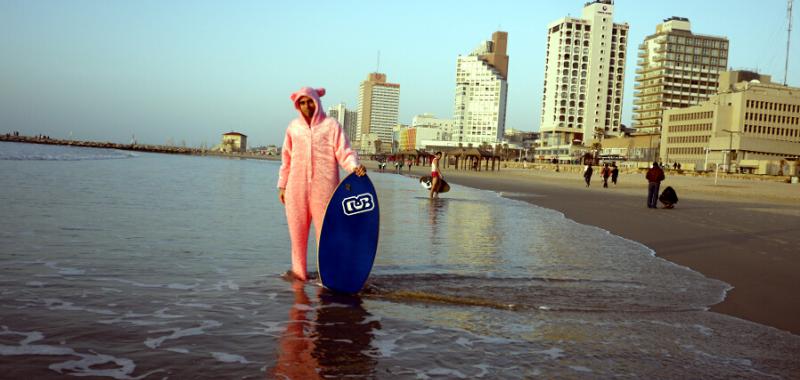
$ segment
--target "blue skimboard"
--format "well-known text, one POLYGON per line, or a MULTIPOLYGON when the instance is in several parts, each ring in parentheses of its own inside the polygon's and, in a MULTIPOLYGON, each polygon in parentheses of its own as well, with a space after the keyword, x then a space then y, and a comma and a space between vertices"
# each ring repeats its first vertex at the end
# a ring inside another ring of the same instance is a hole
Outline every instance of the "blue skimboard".
POLYGON ((353 294, 359 292, 365 283, 371 271, 377 251, 380 223, 378 200, 373 184, 366 175, 361 177, 351 173, 341 181, 329 200, 323 221, 318 250, 317 261, 320 280, 325 287, 334 291, 353 294))

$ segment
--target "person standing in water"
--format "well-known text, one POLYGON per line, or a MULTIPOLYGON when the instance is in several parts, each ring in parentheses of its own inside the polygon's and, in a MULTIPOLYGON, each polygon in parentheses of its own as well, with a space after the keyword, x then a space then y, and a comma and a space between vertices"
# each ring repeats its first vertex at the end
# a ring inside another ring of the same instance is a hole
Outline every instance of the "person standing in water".
POLYGON ((431 163, 431 179, 430 199, 438 198, 440 183, 442 177, 441 172, 439 168, 439 162, 442 154, 439 150, 435 155, 431 163))
POLYGON ((307 259, 307 245, 310 226, 313 221, 318 243, 327 203, 339 182, 339 165, 348 172, 352 172, 360 176, 366 175, 366 169, 359 161, 357 153, 352 150, 346 135, 337 120, 325 115, 320 99, 326 92, 321 88, 304 87, 289 96, 300 116, 290 122, 286 132, 282 150, 282 163, 280 168, 278 182, 279 200, 284 204, 291 241, 292 267, 290 273, 296 278, 303 281, 309 279, 306 267, 307 259))

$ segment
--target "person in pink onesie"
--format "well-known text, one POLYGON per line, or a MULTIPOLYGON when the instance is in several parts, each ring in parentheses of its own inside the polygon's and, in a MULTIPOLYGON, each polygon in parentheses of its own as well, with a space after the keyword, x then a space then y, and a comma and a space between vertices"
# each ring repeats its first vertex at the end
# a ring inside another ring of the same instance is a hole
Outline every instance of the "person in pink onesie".
POLYGON ((326 92, 323 88, 304 87, 289 96, 301 116, 289 122, 282 150, 282 163, 279 173, 278 185, 280 202, 284 203, 292 246, 292 266, 291 273, 298 279, 304 281, 308 279, 307 268, 307 244, 310 225, 313 220, 318 243, 327 203, 339 182, 339 165, 348 172, 353 172, 360 176, 366 175, 366 169, 360 163, 356 152, 352 150, 346 135, 337 120, 325 115, 320 99, 326 92))

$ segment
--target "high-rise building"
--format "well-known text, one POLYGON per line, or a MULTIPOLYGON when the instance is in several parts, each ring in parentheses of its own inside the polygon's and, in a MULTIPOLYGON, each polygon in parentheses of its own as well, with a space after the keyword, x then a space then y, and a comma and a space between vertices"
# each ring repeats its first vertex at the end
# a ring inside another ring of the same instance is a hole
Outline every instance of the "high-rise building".
POLYGON ((720 73, 718 94, 699 104, 689 107, 664 110, 661 143, 661 159, 667 163, 680 163, 684 169, 713 170, 717 165, 730 172, 749 172, 757 174, 776 174, 795 175, 797 169, 785 170, 784 166, 796 166, 800 157, 800 88, 785 86, 771 82, 771 76, 744 71, 732 71, 720 73))
POLYGON ((399 109, 400 85, 386 82, 386 74, 374 72, 369 74, 366 80, 360 84, 357 129, 359 151, 363 153, 384 153, 392 151, 393 128, 398 125, 399 109), (380 141, 379 146, 375 141, 380 141))
POLYGON ((655 34, 648 36, 639 47, 636 77, 633 124, 638 133, 657 134, 661 133, 662 115, 664 110, 674 108, 682 108, 697 104, 708 99, 717 92, 720 72, 726 70, 728 54, 728 40, 724 37, 692 34, 690 22, 687 18, 672 17, 657 25, 655 34))
POLYGON ((339 122, 348 138, 351 143, 358 141, 357 130, 357 123, 358 115, 357 111, 351 110, 347 108, 345 103, 340 103, 328 108, 327 115, 334 118, 339 122))
POLYGON ((542 136, 541 154, 569 159, 585 147, 607 135, 615 136, 621 134, 621 111, 623 96, 626 50, 629 27, 627 23, 619 24, 613 22, 613 0, 596 0, 585 4, 581 18, 562 18, 548 25, 547 49, 540 129, 542 136))
POLYGON ((504 134, 507 92, 508 63, 507 46, 508 36, 507 32, 498 31, 492 34, 492 40, 483 42, 467 56, 459 56, 457 60, 455 104, 452 137, 454 141, 459 142, 466 146, 470 144, 478 145, 484 142, 493 144, 501 140, 504 134))

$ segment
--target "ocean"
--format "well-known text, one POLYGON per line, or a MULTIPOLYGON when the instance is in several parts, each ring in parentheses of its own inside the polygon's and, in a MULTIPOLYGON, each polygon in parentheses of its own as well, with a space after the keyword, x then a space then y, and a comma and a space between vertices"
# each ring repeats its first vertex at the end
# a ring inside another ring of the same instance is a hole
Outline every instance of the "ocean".
MULTIPOLYGON (((314 283, 291 283, 280 276, 290 268, 290 245, 284 211, 275 191, 279 162, 139 153, 112 150, 0 142, 0 379, 42 379, 91 376, 116 379, 385 378, 407 379, 630 378, 797 378, 800 371, 800 337, 774 328, 707 311, 710 306, 723 300, 730 285, 659 258, 649 248, 596 227, 579 224, 554 211, 502 197, 496 193, 453 185, 450 192, 431 202, 414 177, 369 171, 378 192, 381 212, 379 252, 366 289, 356 297, 331 294, 314 283)), ((309 271, 317 270, 313 236, 309 252, 309 271)))

